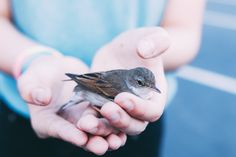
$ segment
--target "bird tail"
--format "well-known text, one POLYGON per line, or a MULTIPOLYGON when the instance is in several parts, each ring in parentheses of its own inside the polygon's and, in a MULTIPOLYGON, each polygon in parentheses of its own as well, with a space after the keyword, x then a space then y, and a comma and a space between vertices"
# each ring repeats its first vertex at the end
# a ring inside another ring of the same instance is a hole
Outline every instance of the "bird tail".
POLYGON ((62 80, 65 81, 73 81, 78 82, 78 79, 79 75, 69 73, 65 73, 65 75, 69 77, 71 79, 62 80))
POLYGON ((58 111, 57 112, 58 115, 61 115, 65 109, 69 108, 70 107, 78 104, 84 101, 83 99, 78 99, 80 100, 71 100, 60 107, 58 111))

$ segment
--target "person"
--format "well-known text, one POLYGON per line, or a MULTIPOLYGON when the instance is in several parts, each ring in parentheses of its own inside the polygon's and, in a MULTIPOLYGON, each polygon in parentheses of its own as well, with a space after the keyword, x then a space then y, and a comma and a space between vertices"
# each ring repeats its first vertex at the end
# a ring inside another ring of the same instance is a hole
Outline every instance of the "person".
POLYGON ((187 63, 193 59, 198 51, 200 41, 202 20, 204 5, 204 0, 193 1, 183 0, 154 0, 146 1, 132 0, 128 1, 120 0, 109 1, 77 0, 68 1, 64 0, 39 1, 21 0, 0 0, 0 68, 2 72, 0 79, 1 98, 8 107, 1 105, 1 139, 0 149, 4 156, 83 156, 95 156, 91 152, 98 155, 113 156, 126 156, 130 155, 141 156, 156 156, 161 134, 160 118, 163 112, 167 97, 167 86, 164 71, 173 70, 187 63), (59 107, 71 97, 75 84, 71 82, 62 82, 66 79, 65 73, 74 73, 79 74, 116 69, 128 69, 141 66, 148 68, 155 74, 157 85, 163 93, 154 95, 150 100, 144 100, 129 93, 122 93, 116 96, 114 101, 103 105, 99 113, 90 107, 88 103, 83 103, 67 110, 62 118, 56 113, 59 107), (30 125, 26 117, 30 117, 30 123, 37 136, 43 138, 53 137, 72 143, 75 147, 55 139, 40 140, 31 132, 30 125), (127 141, 127 135, 131 136, 127 141), (148 124, 157 121, 157 123, 148 124))

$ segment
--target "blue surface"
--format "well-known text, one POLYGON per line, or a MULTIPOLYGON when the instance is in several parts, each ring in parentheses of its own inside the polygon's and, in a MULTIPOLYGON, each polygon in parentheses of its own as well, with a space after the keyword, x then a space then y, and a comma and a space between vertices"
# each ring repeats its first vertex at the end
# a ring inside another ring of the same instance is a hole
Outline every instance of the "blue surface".
POLYGON ((216 3, 212 3, 206 7, 208 8, 206 9, 212 10, 219 11, 217 12, 229 13, 236 14, 236 10, 234 5, 227 5, 227 1, 225 5, 224 3, 222 4, 216 3))
MULTIPOLYGON (((178 78, 178 91, 176 96, 169 107, 167 109, 165 113, 165 130, 162 148, 162 157, 232 157, 236 157, 236 95, 235 95, 215 89, 209 87, 204 85, 185 80, 178 78)), ((219 73, 234 78, 236 81, 236 29, 230 29, 214 26, 209 25, 204 25, 202 47, 201 45, 200 53, 196 59, 191 65, 195 67, 219 73)), ((233 2, 236 4, 235 1, 220 1, 226 3, 222 5, 211 0, 211 1, 207 6, 207 11, 213 11, 217 13, 225 13, 236 17, 236 5, 232 5, 227 5, 228 2, 233 2)))
MULTIPOLYGON (((236 77, 236 31, 209 26, 204 26, 203 33, 203 39, 201 48, 198 56, 192 64, 194 66, 226 75, 232 77, 236 77)), ((235 8, 236 10, 236 5, 235 8)), ((236 18, 236 13, 235 16, 236 18)))

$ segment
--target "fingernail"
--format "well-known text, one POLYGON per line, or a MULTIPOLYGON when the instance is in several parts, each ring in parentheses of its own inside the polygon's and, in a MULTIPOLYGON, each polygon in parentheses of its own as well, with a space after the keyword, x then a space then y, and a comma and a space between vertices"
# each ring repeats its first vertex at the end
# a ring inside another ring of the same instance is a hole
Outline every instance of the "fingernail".
POLYGON ((129 101, 125 101, 123 104, 124 108, 129 111, 133 110, 134 106, 133 103, 132 103, 129 101))
POLYGON ((109 118, 112 122, 116 122, 119 121, 120 117, 121 116, 117 113, 112 114, 109 118))
POLYGON ((47 105, 48 101, 49 97, 50 97, 49 95, 49 91, 45 89, 41 88, 38 88, 32 91, 32 97, 34 102, 39 105, 44 105, 46 103, 47 105))
POLYGON ((140 54, 141 55, 145 58, 147 58, 152 57, 155 50, 155 46, 152 40, 148 39, 144 39, 140 41, 138 45, 138 50, 140 54))

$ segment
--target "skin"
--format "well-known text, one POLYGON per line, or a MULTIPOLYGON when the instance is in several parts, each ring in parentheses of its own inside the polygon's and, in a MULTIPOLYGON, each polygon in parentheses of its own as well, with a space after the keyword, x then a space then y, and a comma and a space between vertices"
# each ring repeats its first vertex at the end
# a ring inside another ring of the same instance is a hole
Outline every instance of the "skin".
MULTIPOLYGON (((34 60, 23 75, 21 75, 17 81, 19 90, 22 97, 27 103, 30 110, 31 123, 38 136, 42 138, 55 137, 74 144, 98 155, 104 154, 108 149, 113 150, 117 149, 125 144, 127 134, 132 135, 140 134, 146 127, 149 122, 153 122, 159 119, 163 112, 167 96, 167 86, 164 74, 164 70, 173 70, 191 61, 197 53, 200 41, 202 17, 204 6, 204 0, 193 1, 185 0, 170 0, 167 6, 161 26, 162 27, 151 27, 135 29, 122 33, 109 43, 101 48, 97 53, 90 70, 81 60, 65 56, 61 57, 48 56, 40 57, 34 60), (156 94, 149 100, 145 100, 128 93, 121 93, 115 99, 114 103, 111 102, 104 105, 101 109, 101 113, 104 118, 99 118, 97 111, 91 108, 85 103, 74 108, 68 109, 63 118, 56 114, 59 104, 63 104, 72 95, 71 91, 74 86, 73 82, 63 83, 61 80, 65 79, 64 73, 66 72, 82 74, 83 73, 108 70, 120 68, 132 68, 138 66, 143 66, 149 68, 156 76, 157 85, 163 94, 156 94)), ((11 23, 11 13, 9 5, 9 0, 0 0, 0 44, 0 64, 0 70, 12 75, 12 68, 17 57, 20 53, 29 48, 39 44, 20 33, 11 23)))

